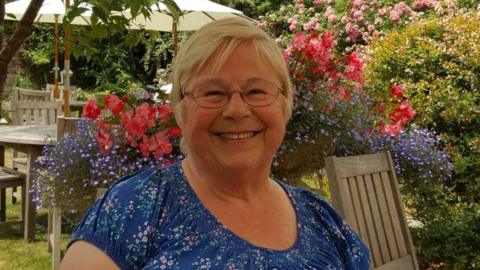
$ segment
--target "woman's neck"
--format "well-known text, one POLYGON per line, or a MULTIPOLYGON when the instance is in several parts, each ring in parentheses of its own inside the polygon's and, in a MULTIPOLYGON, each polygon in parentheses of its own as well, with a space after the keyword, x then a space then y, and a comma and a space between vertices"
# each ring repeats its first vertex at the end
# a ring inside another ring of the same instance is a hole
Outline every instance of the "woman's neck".
POLYGON ((234 172, 197 162, 192 158, 187 156, 182 164, 183 169, 190 184, 196 192, 207 192, 221 200, 230 202, 233 201, 253 202, 257 199, 259 195, 264 195, 273 189, 273 181, 269 177, 269 168, 263 169, 246 169, 234 172))

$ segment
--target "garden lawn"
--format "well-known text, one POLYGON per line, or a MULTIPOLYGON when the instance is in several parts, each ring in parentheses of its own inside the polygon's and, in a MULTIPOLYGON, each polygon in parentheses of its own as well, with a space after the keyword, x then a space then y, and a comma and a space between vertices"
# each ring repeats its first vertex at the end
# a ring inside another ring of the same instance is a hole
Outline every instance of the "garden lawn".
MULTIPOLYGON (((36 241, 32 243, 26 243, 19 234, 19 225, 5 226, 1 227, 0 232, 0 270, 36 270, 51 269, 51 253, 48 253, 46 232, 47 228, 47 210, 42 210, 37 213, 36 236, 36 241)), ((7 192, 7 219, 19 219, 21 203, 13 205, 11 203, 11 188, 7 192)), ((70 234, 62 234, 62 249, 64 252, 70 234)))
MULTIPOLYGON (((32 243, 28 243, 24 242, 23 237, 19 233, 19 225, 5 226, 0 227, 0 270, 42 270, 51 269, 51 253, 48 253, 46 232, 47 228, 47 222, 48 210, 41 210, 37 212, 36 233, 36 241, 32 243)), ((12 205, 11 195, 12 189, 7 189, 7 220, 20 219, 21 203, 21 199, 14 205, 12 205)), ((62 255, 64 251, 69 238, 69 233, 62 234, 62 255)), ((6 164, 11 164, 11 151, 6 150, 6 164)), ((16 194, 20 194, 21 190, 19 188, 16 194)))

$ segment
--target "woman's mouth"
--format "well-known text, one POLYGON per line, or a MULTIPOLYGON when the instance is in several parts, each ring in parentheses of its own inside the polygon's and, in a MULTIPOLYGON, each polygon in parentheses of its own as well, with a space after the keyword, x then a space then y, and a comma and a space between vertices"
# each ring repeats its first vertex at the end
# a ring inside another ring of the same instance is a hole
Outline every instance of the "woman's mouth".
POLYGON ((253 137, 257 134, 261 132, 259 131, 250 131, 246 132, 222 132, 216 133, 214 134, 222 138, 230 140, 241 140, 248 139, 253 137))

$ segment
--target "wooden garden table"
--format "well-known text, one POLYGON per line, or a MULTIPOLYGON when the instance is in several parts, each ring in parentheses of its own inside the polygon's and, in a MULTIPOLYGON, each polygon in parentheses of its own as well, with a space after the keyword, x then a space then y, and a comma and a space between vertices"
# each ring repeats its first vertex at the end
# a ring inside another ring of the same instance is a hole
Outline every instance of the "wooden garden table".
POLYGON ((33 125, 11 126, 6 126, 0 125, 0 167, 4 161, 4 147, 9 147, 21 152, 27 153, 27 170, 26 197, 25 206, 24 239, 29 242, 34 241, 35 237, 36 206, 30 193, 32 186, 32 181, 30 172, 36 159, 41 155, 43 146, 48 145, 52 145, 56 143, 56 125, 33 125))

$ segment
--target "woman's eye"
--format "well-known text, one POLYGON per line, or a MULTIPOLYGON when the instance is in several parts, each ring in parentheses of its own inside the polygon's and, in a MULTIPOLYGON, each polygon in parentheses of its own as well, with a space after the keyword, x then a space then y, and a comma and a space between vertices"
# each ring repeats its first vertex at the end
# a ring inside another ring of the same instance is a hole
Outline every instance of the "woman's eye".
POLYGON ((266 91, 262 89, 258 88, 254 88, 256 89, 251 89, 247 91, 247 95, 259 95, 266 94, 266 91))
POLYGON ((202 95, 206 97, 217 96, 224 96, 225 94, 225 92, 220 90, 210 90, 208 91, 207 91, 202 95))

